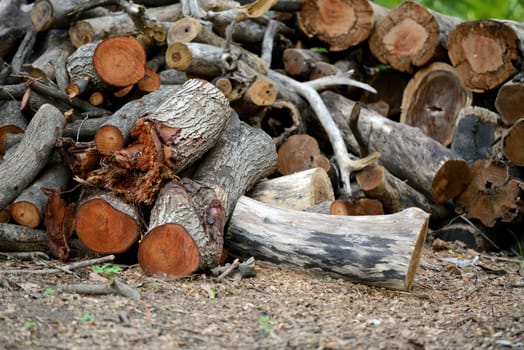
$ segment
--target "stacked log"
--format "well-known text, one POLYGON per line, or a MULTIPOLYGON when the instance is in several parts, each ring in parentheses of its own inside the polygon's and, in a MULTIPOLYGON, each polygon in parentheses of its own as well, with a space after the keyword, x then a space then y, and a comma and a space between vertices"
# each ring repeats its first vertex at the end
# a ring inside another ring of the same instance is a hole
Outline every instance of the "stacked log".
MULTIPOLYGON (((43 245, 39 228, 46 227, 48 248, 60 259, 68 259, 72 231, 89 250, 100 254, 124 253, 138 247, 137 259, 146 274, 164 274, 179 277, 216 267, 227 254, 261 259, 338 274, 352 280, 406 291, 412 283, 427 230, 438 228, 458 214, 496 238, 517 227, 524 217, 524 146, 523 83, 518 72, 524 40, 521 24, 502 20, 471 21, 445 16, 409 0, 390 10, 366 0, 304 0, 301 7, 261 0, 242 6, 230 1, 201 1, 196 8, 184 9, 182 4, 146 8, 123 0, 109 7, 105 2, 37 0, 29 13, 34 27, 28 28, 28 15, 10 28, 0 54, 0 184, 0 210, 12 214, 0 238, 0 248, 25 249, 43 245), (54 149, 62 155, 62 164, 55 166, 54 149), (27 198, 38 197, 38 203, 29 206, 27 198), (60 181, 49 181, 57 173, 60 181)), ((12 1, 1 11, 24 17, 20 2, 12 1)))

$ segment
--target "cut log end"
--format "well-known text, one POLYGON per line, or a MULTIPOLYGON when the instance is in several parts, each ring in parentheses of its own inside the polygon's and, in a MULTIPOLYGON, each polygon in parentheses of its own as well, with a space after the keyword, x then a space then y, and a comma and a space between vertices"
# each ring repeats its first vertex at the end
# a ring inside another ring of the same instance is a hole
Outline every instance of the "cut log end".
POLYGON ((471 179, 471 174, 469 166, 467 162, 463 160, 447 160, 439 169, 434 177, 432 184, 432 194, 433 200, 437 203, 442 203, 461 194, 467 187, 471 179))
POLYGON ((166 52, 166 64, 168 67, 182 71, 186 70, 190 66, 192 59, 192 54, 190 49, 183 43, 178 42, 169 46, 166 52))
POLYGON ((155 91, 159 88, 160 88, 161 83, 159 75, 154 71, 152 69, 146 68, 144 77, 137 83, 138 89, 143 92, 148 93, 155 91))
POLYGON ((39 226, 42 219, 39 208, 36 207, 33 203, 25 201, 21 201, 11 204, 9 211, 10 215, 13 220, 20 225, 31 228, 35 228, 39 226))
POLYGON ((148 233, 140 243, 138 254, 139 263, 145 273, 149 275, 158 274, 165 274, 171 277, 178 278, 187 276, 197 271, 200 265, 200 257, 197 245, 183 226, 174 223, 170 223, 156 227, 148 233))
POLYGON ((124 145, 124 140, 123 136, 121 132, 117 127, 109 125, 105 125, 98 130, 95 135, 95 144, 97 149, 100 154, 105 155, 110 155, 112 152, 117 151, 122 149, 124 145))
POLYGON ((96 72, 104 82, 117 87, 125 87, 136 83, 145 76, 146 54, 144 48, 140 42, 134 38, 129 36, 122 36, 120 37, 112 37, 101 42, 96 48, 93 58, 93 62, 96 72))
POLYGON ((102 254, 119 253, 126 252, 138 238, 139 232, 139 228, 136 219, 133 218, 112 206, 104 200, 98 198, 94 198, 81 204, 78 209, 76 219, 76 232, 79 238, 86 247, 93 251, 102 254))

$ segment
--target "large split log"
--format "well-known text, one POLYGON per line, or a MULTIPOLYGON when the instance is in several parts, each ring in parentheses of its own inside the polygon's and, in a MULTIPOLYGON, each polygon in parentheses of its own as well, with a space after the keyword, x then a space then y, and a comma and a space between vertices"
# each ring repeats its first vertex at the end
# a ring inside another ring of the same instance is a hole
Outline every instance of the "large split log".
POLYGON ((28 125, 23 138, 14 151, 7 155, 4 160, 0 165, 0 208, 2 209, 9 205, 20 193, 34 181, 40 171, 45 167, 54 147, 56 140, 60 137, 66 121, 62 113, 56 108, 48 104, 44 104, 33 117, 28 125))
MULTIPOLYGON (((359 120, 359 128, 370 151, 376 151, 380 153, 380 161, 389 171, 402 180, 406 180, 409 185, 421 192, 432 200, 433 179, 440 167, 448 160, 461 158, 456 153, 424 134, 420 129, 386 119, 372 110, 362 108, 359 120)), ((349 150, 358 154, 360 148, 349 127, 350 114, 355 103, 350 100, 330 91, 325 91, 321 95, 335 122, 343 135, 346 144, 349 150)))
POLYGON ((404 89, 400 122, 408 124, 422 129, 426 134, 444 145, 448 146, 452 141, 456 124, 456 120, 462 108, 467 107, 471 105, 472 95, 470 91, 466 89, 452 66, 441 62, 436 62, 417 72, 404 89))
POLYGON ((459 24, 449 33, 448 48, 449 58, 466 86, 473 91, 482 92, 497 87, 517 71, 516 64, 519 57, 519 41, 524 43, 524 30, 519 30, 501 21, 491 20, 480 20, 478 21, 470 21, 459 24))
POLYGON ((428 226, 428 214, 417 208, 411 208, 395 214, 374 216, 335 216, 290 210, 272 206, 246 197, 240 198, 231 217, 226 234, 226 249, 230 254, 244 257, 253 255, 257 260, 267 261, 299 269, 306 268, 310 271, 339 275, 352 281, 399 290, 409 290, 416 273, 428 226))
POLYGON ((433 60, 444 56, 444 50, 447 46, 448 33, 454 27, 463 21, 461 19, 442 15, 432 11, 425 7, 412 1, 405 1, 390 12, 376 24, 375 29, 369 38, 369 47, 374 56, 384 63, 389 64, 397 70, 411 73, 416 69, 425 65, 433 60))
POLYGON ((138 120, 130 134, 137 140, 124 149, 114 152, 103 160, 102 168, 96 170, 89 174, 87 181, 92 184, 104 188, 122 196, 127 202, 136 203, 152 204, 164 181, 185 170, 215 145, 229 124, 231 112, 227 99, 214 85, 203 80, 193 79, 188 81, 152 113, 138 120))
POLYGON ((303 1, 299 16, 299 23, 301 28, 307 35, 316 37, 329 45, 330 51, 342 51, 348 48, 356 45, 368 38, 372 30, 375 23, 386 14, 387 10, 367 0, 353 0, 349 1, 339 0, 328 0, 324 1, 312 0, 303 1))
POLYGON ((139 262, 144 271, 149 274, 163 273, 176 277, 184 276, 199 270, 211 268, 217 265, 222 254, 224 226, 239 197, 260 179, 274 171, 276 162, 276 151, 270 137, 261 130, 253 128, 235 119, 223 136, 197 167, 192 180, 186 179, 172 181, 163 188, 152 209, 149 229, 139 247, 139 262))

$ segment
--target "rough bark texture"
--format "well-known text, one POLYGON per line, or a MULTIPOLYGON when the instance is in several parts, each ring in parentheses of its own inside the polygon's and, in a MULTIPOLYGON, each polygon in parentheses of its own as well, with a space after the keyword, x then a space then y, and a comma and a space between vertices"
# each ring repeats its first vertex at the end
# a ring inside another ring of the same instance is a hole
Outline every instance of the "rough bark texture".
POLYGON ((4 160, 0 165, 0 208, 4 208, 10 204, 22 191, 34 181, 40 171, 45 167, 54 147, 55 141, 60 137, 66 121, 63 115, 58 109, 51 105, 46 104, 41 107, 33 117, 26 130, 24 136, 15 151, 6 156, 4 160))
POLYGON ((409 290, 417 269, 427 229, 429 215, 417 208, 412 208, 393 215, 352 217, 346 216, 335 216, 290 210, 274 207, 242 196, 231 217, 226 235, 226 248, 229 254, 244 256, 253 256, 258 259, 296 268, 306 268, 313 271, 337 274, 352 281, 401 290, 409 290))
POLYGON ((417 72, 407 85, 403 93, 402 110, 400 122, 423 129, 424 133, 446 146, 450 144, 453 138, 456 123, 455 122, 461 109, 470 105, 472 100, 472 95, 470 91, 465 88, 452 66, 441 62, 437 62, 417 72))

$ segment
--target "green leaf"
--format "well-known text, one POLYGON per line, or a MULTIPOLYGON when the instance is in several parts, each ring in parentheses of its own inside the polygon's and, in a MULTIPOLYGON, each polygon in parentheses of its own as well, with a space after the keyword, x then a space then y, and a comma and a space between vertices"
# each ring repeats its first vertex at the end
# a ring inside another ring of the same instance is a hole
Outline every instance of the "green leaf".
POLYGON ((118 273, 122 271, 122 269, 120 266, 111 264, 107 264, 94 266, 92 267, 92 271, 99 274, 103 274, 106 276, 110 276, 118 273))
POLYGON ((322 53, 329 53, 329 50, 327 48, 321 47, 313 47, 309 49, 312 51, 322 53))
POLYGON ((32 321, 26 321, 25 323, 24 321, 23 327, 27 329, 30 329, 36 326, 36 322, 32 321))
POLYGON ((45 296, 49 296, 54 295, 55 291, 53 288, 46 288, 43 293, 45 296))
POLYGON ((94 315, 89 313, 87 313, 85 314, 80 317, 80 321, 85 322, 89 322, 93 320, 94 319, 94 315))

